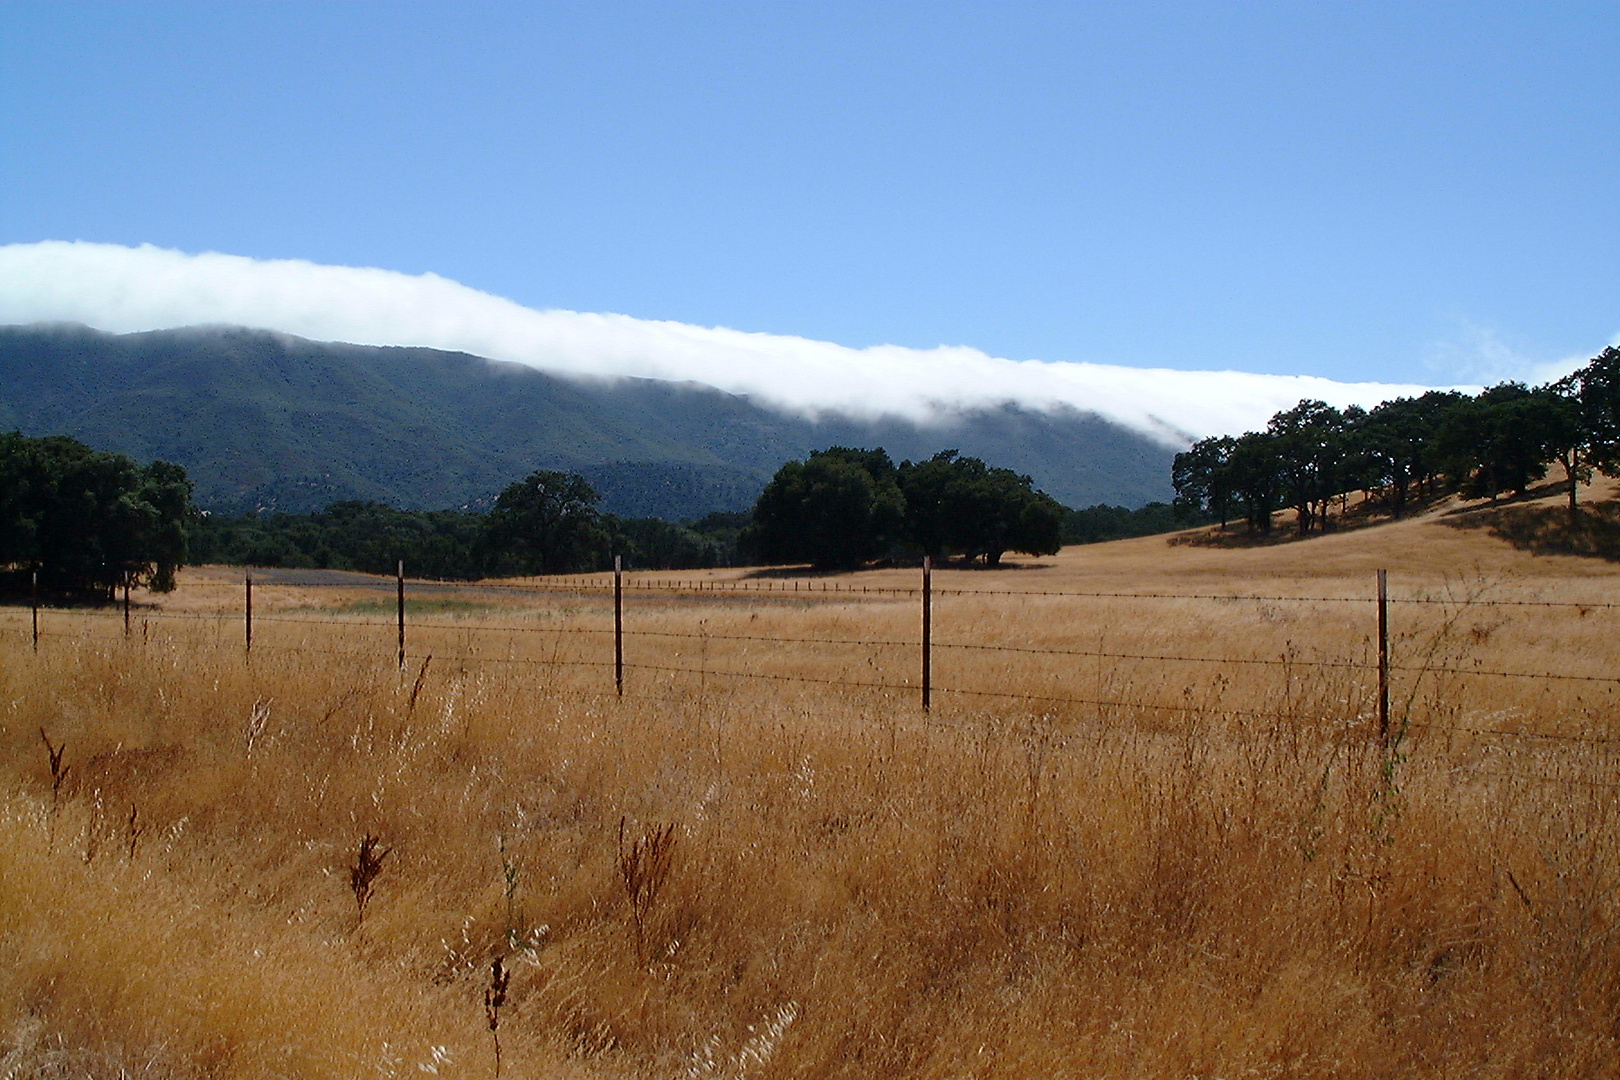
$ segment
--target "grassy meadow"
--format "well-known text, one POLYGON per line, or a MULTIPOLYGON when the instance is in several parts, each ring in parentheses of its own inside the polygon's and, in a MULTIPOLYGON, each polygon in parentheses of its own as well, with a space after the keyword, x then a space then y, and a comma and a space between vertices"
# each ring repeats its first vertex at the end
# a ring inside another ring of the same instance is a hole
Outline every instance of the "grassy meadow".
POLYGON ((1438 514, 1291 544, 1229 549, 1145 539, 1085 547, 999 569, 935 571, 933 709, 920 708, 916 569, 798 579, 870 591, 730 593, 640 587, 656 582, 787 584, 739 570, 629 576, 624 697, 614 695, 610 597, 600 586, 551 592, 412 584, 407 664, 396 667, 392 582, 257 586, 252 654, 243 651, 240 571, 193 568, 169 596, 137 595, 128 636, 116 613, 47 609, 35 652, 25 609, 0 614, 0 1078, 515 1077, 1488 1077, 1620 1075, 1620 606, 1620 568, 1602 559, 1534 554, 1438 514), (1375 569, 1390 570, 1392 737, 1377 740, 1375 569))

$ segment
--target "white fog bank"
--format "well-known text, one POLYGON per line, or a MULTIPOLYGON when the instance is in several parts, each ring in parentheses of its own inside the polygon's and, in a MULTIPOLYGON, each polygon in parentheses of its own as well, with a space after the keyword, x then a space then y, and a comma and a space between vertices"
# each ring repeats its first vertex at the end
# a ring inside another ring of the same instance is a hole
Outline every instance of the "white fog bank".
POLYGON ((1303 398, 1366 406, 1428 388, 1414 385, 1343 383, 1316 377, 1138 368, 1101 364, 1002 359, 959 345, 923 350, 889 345, 858 349, 810 339, 564 310, 535 310, 432 274, 414 276, 381 269, 321 265, 297 260, 264 260, 214 253, 194 255, 147 245, 136 248, 83 242, 50 241, 0 246, 0 325, 74 321, 114 334, 205 324, 229 324, 274 330, 322 341, 437 348, 526 364, 551 373, 597 377, 634 376, 701 383, 797 413, 897 414, 925 423, 961 410, 1012 403, 1039 410, 1067 407, 1096 413, 1178 447, 1192 438, 1254 429, 1303 398))

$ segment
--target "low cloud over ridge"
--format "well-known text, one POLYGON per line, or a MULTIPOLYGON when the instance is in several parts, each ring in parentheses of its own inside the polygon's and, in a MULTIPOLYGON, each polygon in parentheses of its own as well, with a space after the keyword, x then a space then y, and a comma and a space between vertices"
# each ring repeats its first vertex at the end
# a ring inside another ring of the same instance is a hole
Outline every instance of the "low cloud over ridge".
POLYGON ((890 345, 859 349, 803 338, 562 310, 538 311, 433 274, 415 276, 379 269, 320 265, 298 260, 260 260, 215 253, 195 255, 146 245, 137 248, 82 242, 47 242, 0 246, 0 323, 77 322, 121 334, 202 324, 231 324, 270 329, 317 340, 373 345, 424 346, 523 363, 552 373, 592 377, 632 376, 702 383, 798 413, 897 414, 925 423, 946 422, 955 411, 1014 403, 1039 410, 1067 407, 1093 412, 1176 446, 1194 437, 1253 429, 1302 398, 1366 405, 1427 389, 1420 386, 1337 382, 1317 377, 1145 369, 1101 364, 1007 360, 961 346, 921 350, 890 345))

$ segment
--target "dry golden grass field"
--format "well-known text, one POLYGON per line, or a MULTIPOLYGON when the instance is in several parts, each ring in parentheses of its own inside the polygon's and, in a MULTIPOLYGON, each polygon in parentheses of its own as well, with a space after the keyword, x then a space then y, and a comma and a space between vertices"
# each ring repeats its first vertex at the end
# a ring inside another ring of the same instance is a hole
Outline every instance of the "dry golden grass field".
POLYGON ((254 648, 244 650, 240 571, 195 568, 169 596, 137 595, 127 636, 120 612, 44 610, 36 652, 26 609, 0 610, 0 1078, 537 1077, 1485 1077, 1620 1076, 1620 568, 1600 559, 1536 554, 1436 515, 1294 543, 1236 550, 1132 540, 986 570, 935 571, 932 710, 920 708, 918 570, 798 578, 737 571, 627 575, 624 696, 614 694, 611 598, 601 577, 544 588, 410 586, 406 665, 396 665, 393 583, 269 574, 255 589, 254 648), (1391 737, 1377 738, 1375 569, 1390 571, 1391 737))

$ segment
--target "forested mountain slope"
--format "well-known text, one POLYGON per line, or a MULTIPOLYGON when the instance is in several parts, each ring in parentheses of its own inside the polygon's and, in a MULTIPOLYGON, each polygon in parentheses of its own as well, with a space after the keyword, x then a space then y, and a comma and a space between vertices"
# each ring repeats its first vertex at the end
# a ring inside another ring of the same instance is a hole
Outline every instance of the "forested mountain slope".
POLYGON ((385 348, 316 342, 265 331, 216 326, 111 336, 80 326, 0 326, 0 428, 35 435, 61 433, 142 461, 160 458, 184 465, 196 483, 198 504, 218 510, 261 508, 308 512, 340 499, 375 499, 408 509, 484 505, 503 487, 539 467, 583 472, 604 495, 603 509, 624 515, 690 518, 715 510, 745 509, 781 463, 832 444, 886 447, 897 461, 951 448, 1032 475, 1039 486, 1070 507, 1102 503, 1136 506, 1170 497, 1171 450, 1102 418, 1071 411, 1051 414, 1011 407, 965 414, 949 427, 923 428, 901 419, 807 421, 704 386, 640 379, 572 380, 514 364, 423 348, 385 348))

